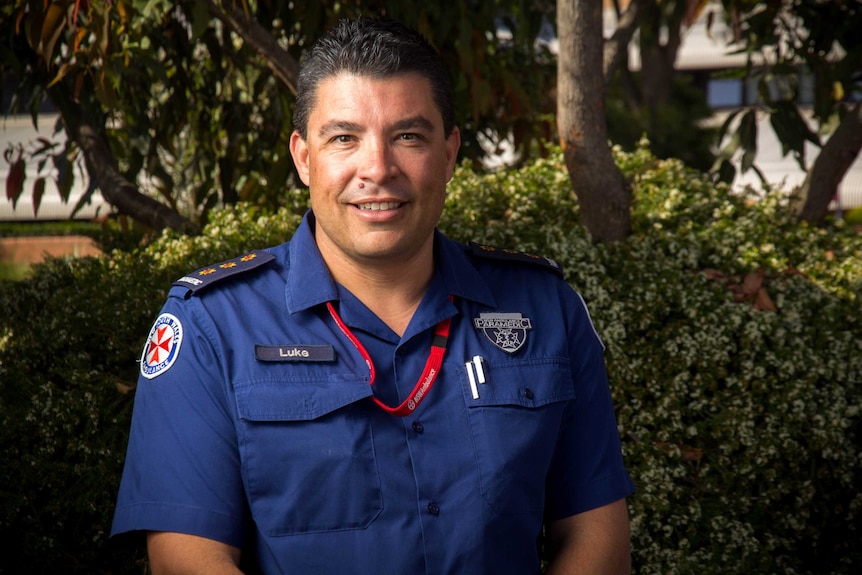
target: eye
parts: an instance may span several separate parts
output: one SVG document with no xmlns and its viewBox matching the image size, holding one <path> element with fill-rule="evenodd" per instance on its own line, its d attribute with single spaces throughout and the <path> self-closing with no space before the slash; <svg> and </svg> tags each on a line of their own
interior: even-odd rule
<svg viewBox="0 0 862 575">
<path fill-rule="evenodd" d="M 421 134 L 413 132 L 408 132 L 397 135 L 397 139 L 399 142 L 410 143 L 420 143 L 426 140 Z"/>
<path fill-rule="evenodd" d="M 334 136 L 331 140 L 333 143 L 344 144 L 352 142 L 354 139 L 354 137 L 346 134 L 342 134 L 340 135 Z"/>
</svg>

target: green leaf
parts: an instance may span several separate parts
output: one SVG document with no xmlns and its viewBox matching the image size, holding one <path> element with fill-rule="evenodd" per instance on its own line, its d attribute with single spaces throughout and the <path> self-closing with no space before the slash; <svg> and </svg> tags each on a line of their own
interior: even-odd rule
<svg viewBox="0 0 862 575">
<path fill-rule="evenodd" d="M 32 199 L 33 203 L 33 213 L 35 217 L 38 213 L 39 209 L 45 189 L 45 178 L 40 176 L 34 182 Z"/>
<path fill-rule="evenodd" d="M 210 22 L 210 15 L 207 0 L 197 0 L 195 1 L 192 13 L 192 36 L 194 39 L 198 39 L 202 37 Z"/>
<path fill-rule="evenodd" d="M 44 154 L 55 148 L 57 144 L 43 137 L 39 137 L 36 141 L 38 142 L 39 146 L 34 150 L 33 155 L 36 156 Z M 41 169 L 41 163 L 40 165 L 40 171 Z"/>
<path fill-rule="evenodd" d="M 91 182 L 84 194 L 83 193 L 72 210 L 72 216 L 74 217 L 90 200 L 96 188 Z"/>
<path fill-rule="evenodd" d="M 28 44 L 34 51 L 38 52 L 40 49 L 42 28 L 42 24 L 44 19 L 44 12 L 42 12 L 41 8 L 38 4 L 34 6 L 31 14 L 29 14 L 25 22 L 25 32 Z"/>
<path fill-rule="evenodd" d="M 833 133 L 841 123 L 840 109 L 836 108 L 828 117 L 825 121 L 821 123 L 818 132 L 821 135 L 828 135 Z"/>
<path fill-rule="evenodd" d="M 732 183 L 736 175 L 736 169 L 732 162 L 726 159 L 721 161 L 717 173 L 717 181 L 729 184 Z"/>
<path fill-rule="evenodd" d="M 805 142 L 809 141 L 816 145 L 820 145 L 819 138 L 811 130 L 794 102 L 785 100 L 774 103 L 774 109 L 770 117 L 770 122 L 782 146 L 782 155 L 786 156 L 789 151 L 793 151 L 801 169 L 806 172 L 805 157 Z"/>
<path fill-rule="evenodd" d="M 729 114 L 719 130 L 717 136 L 719 142 L 723 141 L 732 123 L 737 116 L 744 110 L 739 109 Z"/>
<path fill-rule="evenodd" d="M 74 178 L 72 167 L 65 153 L 54 154 L 52 158 L 54 165 L 58 173 L 56 180 L 58 191 L 64 204 L 68 202 Z"/>
<path fill-rule="evenodd" d="M 756 109 L 750 108 L 743 116 L 740 121 L 740 125 L 737 132 L 739 135 L 739 142 L 740 146 L 744 151 L 740 167 L 742 174 L 750 169 L 754 162 L 754 158 L 757 152 L 757 120 Z"/>
</svg>

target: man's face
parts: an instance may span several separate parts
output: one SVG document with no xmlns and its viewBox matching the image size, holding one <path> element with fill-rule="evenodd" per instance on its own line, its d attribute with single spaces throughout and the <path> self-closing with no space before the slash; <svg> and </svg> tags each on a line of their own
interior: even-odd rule
<svg viewBox="0 0 862 575">
<path fill-rule="evenodd" d="M 311 204 L 317 221 L 316 240 L 326 261 L 363 265 L 403 263 L 423 254 L 430 255 L 434 230 L 443 209 L 446 185 L 453 172 L 461 137 L 456 129 L 447 137 L 444 133 L 442 117 L 432 98 L 430 82 L 417 73 L 378 79 L 342 73 L 319 83 L 314 107 L 309 117 L 306 141 L 295 131 L 291 139 L 291 151 L 301 179 L 310 188 Z"/>
</svg>

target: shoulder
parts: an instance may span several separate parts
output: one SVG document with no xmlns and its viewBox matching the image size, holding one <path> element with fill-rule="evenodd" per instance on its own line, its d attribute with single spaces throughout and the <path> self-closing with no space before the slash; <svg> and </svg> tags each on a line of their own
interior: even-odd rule
<svg viewBox="0 0 862 575">
<path fill-rule="evenodd" d="M 504 265 L 517 266 L 531 266 L 552 272 L 562 278 L 563 274 L 562 269 L 558 262 L 550 258 L 516 250 L 472 242 L 467 247 L 468 252 L 474 260 L 485 261 L 490 261 Z"/>
<path fill-rule="evenodd" d="M 224 285 L 239 276 L 250 276 L 270 265 L 277 258 L 268 250 L 254 250 L 237 257 L 200 268 L 187 274 L 175 281 L 172 285 L 172 292 L 181 292 L 184 296 L 195 295 L 215 285 Z"/>
</svg>

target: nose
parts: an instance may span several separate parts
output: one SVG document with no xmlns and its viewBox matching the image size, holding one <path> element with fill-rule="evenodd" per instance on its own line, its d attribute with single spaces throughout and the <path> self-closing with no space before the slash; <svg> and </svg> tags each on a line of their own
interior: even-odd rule
<svg viewBox="0 0 862 575">
<path fill-rule="evenodd" d="M 377 139 L 369 139 L 364 142 L 363 152 L 358 173 L 360 180 L 378 184 L 383 183 L 397 176 L 399 169 L 397 163 L 396 158 L 391 146 L 385 141 Z"/>
</svg>

